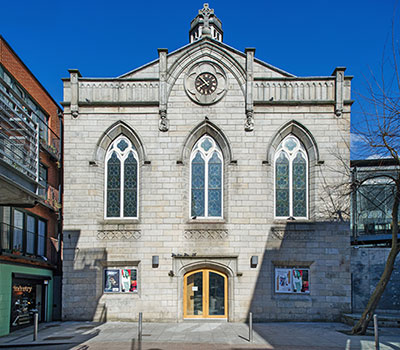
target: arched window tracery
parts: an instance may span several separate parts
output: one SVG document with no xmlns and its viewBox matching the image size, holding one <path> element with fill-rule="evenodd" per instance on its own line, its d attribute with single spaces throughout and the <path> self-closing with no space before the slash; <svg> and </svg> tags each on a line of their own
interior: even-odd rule
<svg viewBox="0 0 400 350">
<path fill-rule="evenodd" d="M 223 206 L 223 156 L 220 148 L 214 139 L 208 135 L 203 135 L 196 143 L 192 150 L 190 160 L 190 174 L 191 200 L 190 207 L 191 217 L 206 218 L 211 217 L 222 218 Z"/>
<path fill-rule="evenodd" d="M 105 218 L 138 218 L 138 154 L 132 142 L 126 137 L 122 135 L 114 140 L 110 145 L 106 154 L 105 161 L 105 171 L 106 175 L 105 188 Z"/>
<path fill-rule="evenodd" d="M 291 134 L 283 139 L 276 151 L 274 163 L 275 165 L 275 217 L 280 218 L 308 218 L 308 157 L 306 151 L 300 140 Z"/>
</svg>

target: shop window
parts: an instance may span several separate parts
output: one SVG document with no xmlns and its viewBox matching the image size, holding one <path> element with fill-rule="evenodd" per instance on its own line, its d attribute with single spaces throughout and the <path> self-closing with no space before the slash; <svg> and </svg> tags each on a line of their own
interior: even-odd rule
<svg viewBox="0 0 400 350">
<path fill-rule="evenodd" d="M 193 148 L 191 155 L 190 167 L 191 181 L 191 217 L 196 218 L 207 218 L 211 217 L 222 218 L 223 184 L 223 157 L 220 149 L 214 139 L 207 135 L 205 135 L 197 142 Z"/>
<path fill-rule="evenodd" d="M 292 135 L 288 135 L 280 144 L 275 155 L 275 216 L 278 218 L 307 218 L 308 206 L 308 158 L 304 147 L 298 139 Z"/>
<path fill-rule="evenodd" d="M 112 268 L 104 270 L 104 293 L 136 293 L 138 289 L 137 280 L 137 268 Z"/>
<path fill-rule="evenodd" d="M 12 331 L 32 325 L 33 325 L 33 318 L 34 310 L 38 312 L 39 322 L 46 321 L 46 316 L 45 312 L 47 307 L 46 303 L 48 299 L 48 291 L 47 287 L 51 276 L 24 275 L 26 274 L 13 273 L 12 284 L 11 301 L 10 330 Z"/>
<path fill-rule="evenodd" d="M 275 292 L 278 293 L 308 294 L 310 293 L 310 287 L 309 280 L 310 270 L 307 268 L 298 268 L 292 267 L 290 268 L 275 268 Z"/>
<path fill-rule="evenodd" d="M 138 155 L 135 148 L 129 139 L 121 135 L 111 144 L 106 155 L 106 182 L 105 180 L 106 188 L 105 208 L 107 218 L 138 218 Z"/>
</svg>

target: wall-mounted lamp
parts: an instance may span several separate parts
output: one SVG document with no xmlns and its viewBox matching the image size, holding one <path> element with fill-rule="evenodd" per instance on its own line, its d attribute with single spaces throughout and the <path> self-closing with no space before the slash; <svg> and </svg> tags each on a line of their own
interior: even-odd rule
<svg viewBox="0 0 400 350">
<path fill-rule="evenodd" d="M 258 256 L 252 256 L 251 259 L 250 264 L 251 268 L 256 268 L 258 264 Z"/>
<path fill-rule="evenodd" d="M 154 268 L 158 268 L 159 266 L 159 256 L 152 256 L 152 267 Z"/>
<path fill-rule="evenodd" d="M 174 273 L 171 269 L 168 274 L 168 276 L 173 277 L 174 277 Z"/>
</svg>

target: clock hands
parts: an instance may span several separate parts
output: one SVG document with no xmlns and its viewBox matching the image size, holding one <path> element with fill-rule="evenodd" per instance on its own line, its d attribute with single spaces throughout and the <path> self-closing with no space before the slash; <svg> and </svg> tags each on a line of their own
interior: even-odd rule
<svg viewBox="0 0 400 350">
<path fill-rule="evenodd" d="M 209 86 L 209 82 L 205 80 L 204 79 L 204 78 L 200 76 L 199 78 L 203 81 L 204 84 L 202 84 L 202 87 L 205 83 L 208 87 Z"/>
<path fill-rule="evenodd" d="M 213 74 L 209 73 L 201 73 L 201 74 L 197 76 L 195 83 L 195 87 L 199 93 L 204 95 L 211 94 L 216 90 L 217 86 L 217 81 Z"/>
</svg>

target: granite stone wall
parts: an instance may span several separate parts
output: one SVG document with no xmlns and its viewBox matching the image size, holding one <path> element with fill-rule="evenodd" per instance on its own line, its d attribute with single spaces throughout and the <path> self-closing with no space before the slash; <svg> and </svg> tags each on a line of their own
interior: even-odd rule
<svg viewBox="0 0 400 350">
<path fill-rule="evenodd" d="M 352 296 L 352 306 L 354 312 L 358 312 L 363 311 L 383 272 L 387 257 L 389 252 L 389 248 L 373 247 L 375 248 L 368 248 L 357 246 L 351 248 L 351 262 L 352 284 L 353 295 Z M 400 258 L 398 255 L 391 278 L 384 292 L 378 305 L 377 310 L 394 311 L 400 311 Z"/>
<path fill-rule="evenodd" d="M 117 320 L 135 320 L 141 311 L 146 321 L 178 321 L 183 319 L 183 277 L 186 272 L 205 267 L 225 273 L 228 278 L 228 321 L 241 321 L 246 319 L 250 310 L 258 320 L 338 320 L 340 312 L 350 310 L 350 295 L 349 224 L 335 221 L 332 206 L 337 197 L 328 189 L 346 180 L 341 161 L 349 158 L 350 105 L 345 105 L 343 115 L 337 117 L 334 103 L 287 103 L 256 105 L 254 109 L 255 131 L 245 132 L 245 99 L 240 80 L 236 75 L 237 68 L 219 53 L 219 65 L 222 59 L 228 83 L 226 95 L 215 104 L 203 105 L 192 102 L 185 91 L 184 67 L 170 88 L 167 105 L 169 129 L 166 133 L 159 130 L 159 107 L 151 104 L 121 103 L 120 97 L 113 102 L 79 104 L 79 115 L 73 116 L 70 108 L 71 82 L 65 81 L 64 263 L 63 300 L 64 319 Z M 104 154 L 113 126 L 131 138 L 139 153 L 139 212 L 137 220 L 112 220 L 104 218 Z M 292 132 L 306 145 L 309 156 L 309 219 L 295 221 L 274 219 L 274 169 L 271 154 L 282 136 Z M 223 178 L 223 219 L 191 219 L 190 214 L 190 150 L 203 133 L 208 133 L 218 141 L 224 153 Z M 276 295 L 273 288 L 275 266 L 310 267 L 310 293 L 306 295 Z M 105 267 L 134 267 L 138 269 L 138 294 L 103 293 Z M 152 256 L 159 256 L 159 267 L 152 267 Z M 258 256 L 258 266 L 250 266 L 251 256 Z M 148 75 L 157 78 L 157 70 L 149 66 Z M 182 52 L 167 59 L 175 65 Z M 200 60 L 218 60 L 199 56 Z M 238 54 L 238 62 L 243 62 L 243 57 Z M 147 76 L 143 69 L 138 76 Z"/>
</svg>

